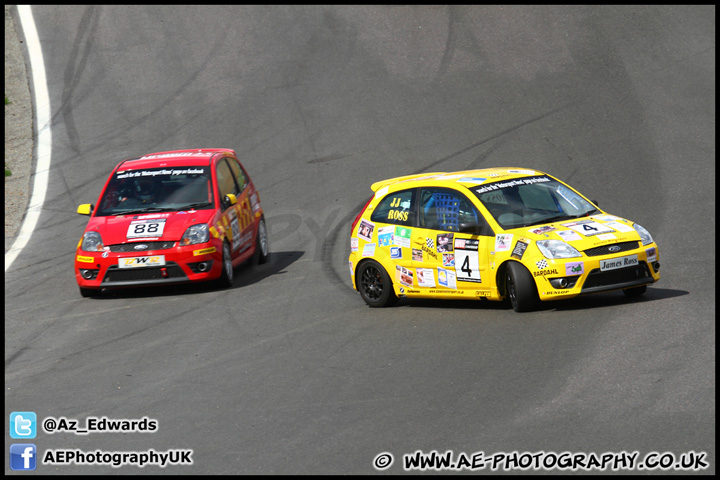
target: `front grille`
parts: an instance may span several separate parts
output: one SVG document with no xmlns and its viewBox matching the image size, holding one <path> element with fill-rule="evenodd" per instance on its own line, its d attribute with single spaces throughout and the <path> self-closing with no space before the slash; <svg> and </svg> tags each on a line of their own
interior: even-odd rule
<svg viewBox="0 0 720 480">
<path fill-rule="evenodd" d="M 598 256 L 612 254 L 636 249 L 640 246 L 638 241 L 629 241 L 613 244 L 611 244 L 593 248 L 583 251 L 587 256 Z M 608 251 L 612 247 L 620 247 L 620 249 L 613 251 Z"/>
<path fill-rule="evenodd" d="M 120 244 L 110 245 L 109 247 L 111 252 L 123 253 L 124 252 L 133 252 L 155 250 L 160 250 L 172 248 L 176 243 L 172 241 L 150 241 L 148 242 L 140 242 Z M 137 245 L 147 245 L 147 248 L 140 250 L 136 250 L 134 247 Z"/>
<path fill-rule="evenodd" d="M 186 279 L 187 277 L 180 266 L 173 262 L 169 262 L 163 267 L 148 267 L 126 268 L 121 269 L 115 265 L 109 267 L 103 280 L 103 284 L 107 284 L 123 282 L 139 282 L 166 281 L 174 279 Z M 167 276 L 162 276 L 161 268 L 166 268 Z"/>
<path fill-rule="evenodd" d="M 650 273 L 646 262 L 641 261 L 638 265 L 630 267 L 606 271 L 602 272 L 599 268 L 590 271 L 583 285 L 583 291 L 590 289 L 598 290 L 604 287 L 611 288 L 615 286 L 622 288 L 622 285 L 628 284 L 634 282 L 641 282 L 646 279 L 652 282 L 652 277 Z"/>
</svg>

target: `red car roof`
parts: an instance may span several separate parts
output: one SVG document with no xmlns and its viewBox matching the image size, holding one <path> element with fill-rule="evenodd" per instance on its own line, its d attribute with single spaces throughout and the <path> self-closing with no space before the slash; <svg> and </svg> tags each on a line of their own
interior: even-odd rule
<svg viewBox="0 0 720 480">
<path fill-rule="evenodd" d="M 139 157 L 123 161 L 118 167 L 119 170 L 150 168 L 166 166 L 180 166 L 209 165 L 209 162 L 213 155 L 223 152 L 235 156 L 235 152 L 231 149 L 221 148 L 204 148 L 202 149 L 192 149 L 168 151 L 147 154 Z"/>
</svg>

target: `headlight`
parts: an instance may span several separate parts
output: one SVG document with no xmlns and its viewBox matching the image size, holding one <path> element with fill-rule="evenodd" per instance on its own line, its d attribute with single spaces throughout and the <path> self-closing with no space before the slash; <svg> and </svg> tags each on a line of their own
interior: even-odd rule
<svg viewBox="0 0 720 480">
<path fill-rule="evenodd" d="M 634 223 L 633 226 L 636 231 L 640 236 L 642 241 L 642 244 L 645 245 L 652 243 L 653 243 L 653 239 L 650 233 L 644 228 L 638 224 Z"/>
<path fill-rule="evenodd" d="M 81 249 L 84 251 L 95 252 L 99 252 L 103 251 L 104 247 L 101 237 L 99 233 L 94 231 L 84 233 L 81 245 Z"/>
<path fill-rule="evenodd" d="M 564 242 L 559 240 L 543 240 L 535 242 L 539 249 L 544 256 L 549 259 L 568 258 L 581 257 L 581 255 L 575 248 Z"/>
<path fill-rule="evenodd" d="M 209 228 L 207 224 L 198 224 L 189 227 L 183 235 L 179 245 L 183 246 L 204 243 L 209 240 Z"/>
</svg>

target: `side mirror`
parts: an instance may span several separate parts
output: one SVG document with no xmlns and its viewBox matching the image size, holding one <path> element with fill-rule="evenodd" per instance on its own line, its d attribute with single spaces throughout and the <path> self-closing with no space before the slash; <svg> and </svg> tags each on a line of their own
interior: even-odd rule
<svg viewBox="0 0 720 480">
<path fill-rule="evenodd" d="M 95 207 L 91 204 L 80 204 L 77 209 L 77 213 L 82 215 L 86 215 L 90 216 L 91 215 L 94 208 Z"/>
<path fill-rule="evenodd" d="M 237 204 L 237 197 L 233 194 L 227 194 L 226 196 L 225 194 L 224 200 L 227 205 L 230 206 Z"/>
<path fill-rule="evenodd" d="M 598 201 L 594 200 L 592 200 L 592 202 L 595 206 L 599 206 L 599 205 Z"/>
</svg>

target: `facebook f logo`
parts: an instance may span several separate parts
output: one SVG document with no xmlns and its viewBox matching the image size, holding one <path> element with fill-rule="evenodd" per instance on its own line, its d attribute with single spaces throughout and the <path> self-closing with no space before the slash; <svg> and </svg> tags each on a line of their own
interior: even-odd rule
<svg viewBox="0 0 720 480">
<path fill-rule="evenodd" d="M 10 468 L 13 470 L 36 470 L 36 455 L 37 449 L 34 444 L 12 444 L 10 447 Z"/>
<path fill-rule="evenodd" d="M 37 418 L 35 412 L 12 412 L 10 415 L 10 434 L 11 438 L 20 439 L 31 439 L 36 437 Z"/>
</svg>

